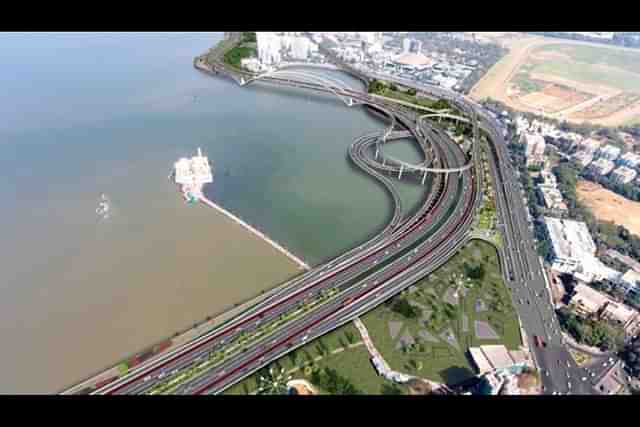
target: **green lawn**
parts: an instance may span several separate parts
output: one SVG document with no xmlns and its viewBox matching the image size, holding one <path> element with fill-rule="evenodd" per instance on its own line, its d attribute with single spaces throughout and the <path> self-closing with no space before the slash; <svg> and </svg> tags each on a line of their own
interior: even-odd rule
<svg viewBox="0 0 640 427">
<path fill-rule="evenodd" d="M 640 54 L 634 52 L 622 51 L 603 47 L 581 46 L 557 44 L 542 46 L 535 51 L 558 52 L 569 55 L 571 59 L 557 58 L 547 60 L 532 67 L 531 72 L 546 73 L 581 82 L 605 85 L 632 92 L 640 92 Z M 612 68 L 599 68 L 598 63 Z"/>
<path fill-rule="evenodd" d="M 418 319 L 407 319 L 392 311 L 387 303 L 366 314 L 362 318 L 377 348 L 393 369 L 440 382 L 456 383 L 474 376 L 474 368 L 466 354 L 468 347 L 489 344 L 503 344 L 512 350 L 520 347 L 520 333 L 517 318 L 507 290 L 502 281 L 495 249 L 488 243 L 475 240 L 464 248 L 448 263 L 431 275 L 416 283 L 414 292 L 406 291 L 394 298 L 406 298 L 439 313 L 427 325 L 426 329 L 433 337 L 450 328 L 458 340 L 459 350 L 440 338 L 436 343 L 419 338 L 418 332 L 425 329 Z M 362 340 L 354 325 L 350 323 L 326 335 L 309 343 L 275 362 L 273 366 L 283 368 L 288 371 L 296 367 L 301 368 L 313 359 L 323 356 L 313 364 L 319 368 L 329 367 L 335 369 L 354 384 L 356 388 L 367 394 L 380 394 L 383 386 L 390 383 L 377 374 L 371 363 L 365 345 L 346 349 L 333 355 L 334 350 Z M 472 280 L 472 284 L 465 297 L 461 297 L 460 303 L 449 308 L 448 314 L 443 297 L 451 286 L 452 274 L 463 275 L 465 262 L 472 266 L 479 264 L 484 265 L 485 274 L 483 280 Z M 473 324 L 475 320 L 488 321 L 501 338 L 496 340 L 481 340 L 475 337 Z M 226 390 L 223 394 L 248 394 L 257 388 L 255 374 Z M 492 309 L 479 313 L 475 312 L 476 296 L 482 296 L 489 308 L 494 300 L 501 299 L 505 308 L 499 313 Z M 415 348 L 406 353 L 396 348 L 399 338 L 407 332 L 417 340 Z M 388 321 L 403 321 L 402 328 L 394 340 L 390 337 Z M 463 312 L 468 318 L 467 332 L 463 331 L 462 316 Z M 303 368 L 292 374 L 294 378 L 305 378 Z"/>
<path fill-rule="evenodd" d="M 315 363 L 316 368 L 321 369 L 326 367 L 334 369 L 338 371 L 340 375 L 345 377 L 353 383 L 357 389 L 366 394 L 381 394 L 382 388 L 385 384 L 391 383 L 378 375 L 369 359 L 369 355 L 364 345 L 360 346 L 346 349 L 342 352 L 325 356 L 319 361 Z M 226 390 L 223 394 L 234 395 L 245 395 L 254 391 L 257 387 L 256 376 L 254 375 Z M 280 365 L 288 371 L 293 367 L 286 356 L 275 363 L 274 366 Z M 291 374 L 293 379 L 310 379 L 306 376 L 302 368 Z M 320 390 L 321 394 L 325 393 Z M 309 349 L 305 349 L 310 353 Z"/>
<path fill-rule="evenodd" d="M 420 319 L 407 319 L 392 311 L 384 305 L 367 314 L 363 319 L 378 349 L 393 369 L 418 375 L 435 381 L 453 383 L 459 382 L 473 375 L 473 368 L 465 353 L 469 347 L 487 344 L 503 344 L 510 349 L 517 349 L 520 344 L 520 333 L 517 318 L 507 290 L 502 281 L 495 249 L 486 242 L 473 241 L 444 266 L 433 274 L 417 283 L 417 291 L 403 296 L 441 314 L 428 321 L 426 327 L 420 323 Z M 448 317 L 442 308 L 446 305 L 443 298 L 448 288 L 453 286 L 451 279 L 453 274 L 463 275 L 465 261 L 471 265 L 482 263 L 485 268 L 485 276 L 482 281 L 473 280 L 473 285 Z M 487 321 L 500 336 L 498 340 L 481 340 L 475 337 L 473 324 L 475 320 Z M 457 340 L 459 348 L 455 348 L 445 340 L 440 339 L 437 343 L 420 338 L 418 332 L 425 329 L 435 338 L 450 327 Z M 492 310 L 479 313 L 475 313 L 475 301 L 478 296 L 483 296 L 487 305 L 498 299 L 502 300 L 504 307 L 502 314 Z M 415 349 L 406 353 L 396 348 L 400 337 L 408 332 L 417 341 Z M 392 340 L 389 330 L 389 321 L 403 321 L 402 328 L 396 337 Z M 463 312 L 468 317 L 467 332 L 463 331 Z M 417 370 L 412 364 L 412 360 L 422 362 L 422 370 Z"/>
</svg>

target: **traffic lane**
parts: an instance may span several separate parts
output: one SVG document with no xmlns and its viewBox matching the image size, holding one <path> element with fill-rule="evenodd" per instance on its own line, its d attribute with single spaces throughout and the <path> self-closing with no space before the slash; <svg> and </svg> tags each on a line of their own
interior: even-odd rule
<svg viewBox="0 0 640 427">
<path fill-rule="evenodd" d="M 468 214 L 467 217 L 466 221 L 468 224 L 470 216 Z M 247 371 L 247 369 L 242 369 L 242 371 L 240 371 L 240 374 Z M 454 217 L 458 217 L 460 215 L 454 215 Z M 450 242 L 451 242 L 451 240 L 447 241 Z M 234 380 L 235 382 L 235 379 Z"/>
<path fill-rule="evenodd" d="M 271 296 L 269 299 L 272 300 L 280 295 L 291 291 L 291 290 L 290 286 L 289 288 L 279 290 L 276 294 Z M 301 278 L 300 282 L 301 282 L 299 286 L 304 287 L 307 283 L 308 282 Z M 314 276 L 311 276 L 308 280 L 312 281 Z M 336 260 L 335 260 L 331 262 L 330 261 L 329 265 L 333 264 Z M 268 302 L 263 302 L 264 305 L 268 304 Z M 294 286 L 298 284 L 294 283 L 291 285 Z M 326 270 L 326 265 L 323 269 Z M 315 272 L 310 273 L 314 275 Z M 235 321 L 239 323 L 240 320 Z M 258 309 L 260 308 L 254 308 L 255 309 L 253 310 Z"/>
<path fill-rule="evenodd" d="M 406 259 L 409 260 L 410 260 L 410 256 Z M 187 387 L 188 387 L 188 386 L 187 385 Z"/>
<path fill-rule="evenodd" d="M 347 270 L 344 277 L 339 277 L 343 281 L 348 281 L 360 273 L 364 272 L 367 268 L 372 266 L 377 263 L 387 259 L 395 255 L 395 251 L 391 255 L 388 250 L 385 254 L 389 254 L 388 256 L 381 256 L 376 259 L 373 259 L 367 263 L 360 264 L 359 268 L 355 270 Z M 298 300 L 292 300 L 292 302 L 287 306 L 270 316 L 272 318 L 280 314 L 284 311 L 292 306 L 297 305 Z M 299 299 L 308 298 L 319 293 L 319 289 L 308 294 L 306 296 L 301 294 Z M 331 283 L 321 288 L 321 289 L 325 289 L 328 287 L 333 287 L 336 285 Z M 259 318 L 255 325 L 251 324 L 248 326 L 256 326 L 262 323 Z M 158 373 L 151 378 L 156 378 L 160 375 L 164 375 L 162 373 Z M 243 330 L 250 330 L 254 328 L 243 328 Z M 169 366 L 169 372 L 173 367 L 174 366 Z M 268 321 L 269 317 L 263 320 Z M 228 340 L 232 339 L 233 336 L 231 336 Z M 167 371 L 166 367 L 163 372 Z M 207 349 L 207 351 L 211 351 L 211 349 Z M 240 332 L 236 332 L 236 334 Z"/>
<path fill-rule="evenodd" d="M 380 300 L 377 304 L 382 302 L 392 295 L 398 292 L 398 289 L 393 289 L 385 290 L 383 289 L 382 291 L 374 293 L 371 298 L 375 299 L 376 298 Z M 331 329 L 336 328 L 337 322 L 332 324 L 328 324 L 324 327 L 322 327 L 318 335 L 320 335 Z M 357 302 L 351 303 L 354 305 L 353 310 L 357 310 L 356 304 L 364 305 L 365 306 L 372 303 L 365 299 L 366 300 L 360 300 Z M 336 317 L 344 317 L 344 315 L 336 314 Z M 414 279 L 412 277 L 409 281 L 413 283 Z M 400 278 L 399 281 L 406 280 L 405 278 Z M 277 355 L 276 358 L 283 356 L 281 355 Z M 410 285 L 405 284 L 405 288 Z M 237 381 L 237 378 L 232 381 Z M 451 248 L 450 251 L 454 251 Z"/>
</svg>

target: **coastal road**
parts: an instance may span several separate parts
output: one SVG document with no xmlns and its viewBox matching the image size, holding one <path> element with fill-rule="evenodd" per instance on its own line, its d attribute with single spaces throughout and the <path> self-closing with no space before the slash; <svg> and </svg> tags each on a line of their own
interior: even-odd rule
<svg viewBox="0 0 640 427">
<path fill-rule="evenodd" d="M 149 370 L 136 373 L 136 378 L 130 379 L 124 384 L 113 384 L 100 391 L 102 392 L 125 391 L 140 392 L 140 382 L 147 383 L 151 385 L 160 380 L 170 373 L 175 374 L 179 372 L 183 367 L 176 364 L 188 362 L 192 360 L 196 360 L 203 355 L 190 349 L 186 354 L 186 359 L 182 357 L 183 352 L 175 357 L 167 363 L 164 363 L 160 366 L 156 366 Z M 448 193 L 444 193 L 446 201 L 450 201 L 451 197 Z M 266 356 L 264 354 L 257 359 L 264 361 Z M 379 260 L 374 259 L 367 262 L 374 264 Z M 224 339 L 219 339 L 219 345 L 224 345 Z M 235 335 L 231 333 L 227 339 L 232 339 Z M 208 343 L 209 347 L 214 340 L 208 339 Z M 248 351 L 247 357 L 253 355 L 253 352 Z M 202 349 L 205 345 L 200 345 L 196 350 Z M 411 256 L 407 256 L 407 262 L 410 261 Z M 455 180 L 449 180 L 449 182 L 455 184 Z M 397 244 L 398 250 L 402 244 Z M 241 373 L 246 368 L 240 368 Z M 184 388 L 189 389 L 187 384 Z M 249 324 L 248 328 L 253 325 Z M 328 309 L 334 308 L 330 306 Z M 315 320 L 313 317 L 309 319 Z M 260 322 L 256 321 L 256 325 Z M 233 369 L 232 365 L 229 369 Z M 472 192 L 467 193 L 472 195 Z M 321 312 L 318 315 L 325 313 Z"/>
</svg>

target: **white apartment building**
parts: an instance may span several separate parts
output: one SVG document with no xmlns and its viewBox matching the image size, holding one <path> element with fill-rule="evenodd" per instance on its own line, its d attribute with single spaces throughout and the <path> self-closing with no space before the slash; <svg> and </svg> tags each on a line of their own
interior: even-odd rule
<svg viewBox="0 0 640 427">
<path fill-rule="evenodd" d="M 593 156 L 590 152 L 586 151 L 578 151 L 571 156 L 575 161 L 583 167 L 587 167 L 593 160 Z"/>
<path fill-rule="evenodd" d="M 596 246 L 585 223 L 576 221 L 549 217 L 544 217 L 544 221 L 546 229 L 552 248 L 550 257 L 550 261 L 553 269 L 561 273 L 573 273 L 583 271 L 583 262 L 590 262 L 596 252 Z"/>
<path fill-rule="evenodd" d="M 618 158 L 618 163 L 621 165 L 626 166 L 630 168 L 637 168 L 640 164 L 640 155 L 631 152 L 627 152 Z"/>
<path fill-rule="evenodd" d="M 546 144 L 543 137 L 539 134 L 523 133 L 520 138 L 520 142 L 525 145 L 525 149 L 526 159 L 527 166 L 534 165 L 540 165 L 544 163 L 544 153 Z"/>
<path fill-rule="evenodd" d="M 279 36 L 272 32 L 257 32 L 256 35 L 258 55 L 258 58 L 261 64 L 266 65 L 275 65 L 282 61 L 280 52 L 281 48 L 281 41 Z"/>
<path fill-rule="evenodd" d="M 637 172 L 635 170 L 625 166 L 620 166 L 611 173 L 611 177 L 614 182 L 621 184 L 627 184 L 631 182 L 637 176 Z"/>
<path fill-rule="evenodd" d="M 603 176 L 607 175 L 614 169 L 615 165 L 613 161 L 603 158 L 599 158 L 589 164 L 589 170 L 596 174 Z"/>
<path fill-rule="evenodd" d="M 410 52 L 411 46 L 411 39 L 409 38 L 404 38 L 402 42 L 403 52 L 403 53 L 407 53 Z"/>
<path fill-rule="evenodd" d="M 291 55 L 294 59 L 301 60 L 305 60 L 308 58 L 310 51 L 309 44 L 309 40 L 304 37 L 295 37 L 292 42 L 291 49 Z"/>
<path fill-rule="evenodd" d="M 599 148 L 596 152 L 596 157 L 614 161 L 620 156 L 621 150 L 620 148 L 612 145 L 606 145 Z"/>
</svg>

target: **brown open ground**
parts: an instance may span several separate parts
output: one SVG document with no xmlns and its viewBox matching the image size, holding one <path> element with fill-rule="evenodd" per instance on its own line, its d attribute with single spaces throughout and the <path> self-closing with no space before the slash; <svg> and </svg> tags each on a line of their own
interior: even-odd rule
<svg viewBox="0 0 640 427">
<path fill-rule="evenodd" d="M 563 52 L 533 52 L 534 49 L 548 44 L 578 45 L 637 52 L 628 48 L 577 41 L 526 35 L 521 35 L 510 39 L 508 43 L 501 43 L 510 49 L 509 53 L 494 65 L 472 89 L 469 94 L 473 99 L 478 100 L 489 97 L 497 100 L 517 110 L 533 112 L 554 118 L 559 118 L 578 123 L 587 121 L 591 123 L 607 126 L 613 126 L 640 121 L 640 103 L 630 99 L 627 105 L 620 105 L 621 90 L 608 86 L 575 81 L 549 74 L 531 73 L 530 78 L 569 87 L 585 94 L 593 94 L 594 98 L 575 97 L 564 102 L 557 102 L 536 92 L 519 97 L 519 93 L 513 89 L 511 81 L 524 65 L 532 60 L 541 61 L 568 57 Z M 505 40 L 504 35 L 493 38 L 497 41 Z M 608 68 L 605 63 L 597 68 Z M 540 112 L 543 107 L 546 111 Z"/>
<path fill-rule="evenodd" d="M 605 221 L 612 221 L 625 227 L 632 233 L 637 235 L 640 234 L 640 203 L 629 200 L 615 193 L 604 188 L 598 184 L 583 180 L 579 180 L 577 184 L 577 193 L 579 201 L 589 207 L 597 219 Z"/>
</svg>

